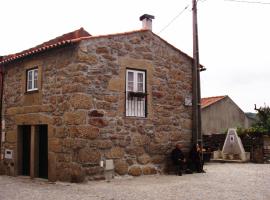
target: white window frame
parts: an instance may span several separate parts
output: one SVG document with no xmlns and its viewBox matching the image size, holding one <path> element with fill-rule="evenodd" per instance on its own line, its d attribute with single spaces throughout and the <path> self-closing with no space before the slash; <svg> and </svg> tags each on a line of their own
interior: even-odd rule
<svg viewBox="0 0 270 200">
<path fill-rule="evenodd" d="M 128 94 L 130 92 L 139 92 L 146 93 L 146 71 L 131 69 L 127 69 L 126 72 L 126 108 L 125 110 L 126 116 L 131 117 L 146 117 L 146 97 L 141 100 L 139 102 L 137 97 L 136 97 L 132 100 L 129 99 Z M 143 76 L 143 86 L 142 91 L 138 91 L 138 74 L 142 74 Z M 129 80 L 128 81 L 128 76 L 129 72 L 133 73 L 133 90 L 130 90 L 128 86 Z M 136 100 L 136 104 L 135 102 Z"/>
<path fill-rule="evenodd" d="M 27 70 L 27 85 L 26 89 L 27 87 L 27 92 L 33 91 L 37 91 L 38 89 L 38 68 L 34 68 L 34 69 Z M 31 75 L 31 80 L 30 77 L 30 73 Z M 35 77 L 35 73 L 37 74 Z M 35 87 L 35 83 L 36 81 L 36 85 Z"/>
</svg>

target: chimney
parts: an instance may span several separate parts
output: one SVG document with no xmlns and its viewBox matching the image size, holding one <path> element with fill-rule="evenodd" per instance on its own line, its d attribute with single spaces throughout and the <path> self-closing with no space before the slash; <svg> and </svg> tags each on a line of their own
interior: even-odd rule
<svg viewBox="0 0 270 200">
<path fill-rule="evenodd" d="M 139 19 L 140 19 L 141 22 L 142 20 L 142 29 L 151 30 L 152 32 L 152 19 L 156 18 L 155 17 L 151 15 L 147 14 L 142 15 Z"/>
</svg>

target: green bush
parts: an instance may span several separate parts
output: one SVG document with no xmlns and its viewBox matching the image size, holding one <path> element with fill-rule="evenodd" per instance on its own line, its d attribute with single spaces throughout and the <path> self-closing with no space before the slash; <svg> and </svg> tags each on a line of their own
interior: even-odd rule
<svg viewBox="0 0 270 200">
<path fill-rule="evenodd" d="M 238 135 L 257 135 L 259 134 L 270 135 L 270 107 L 265 105 L 264 107 L 260 107 L 258 110 L 255 106 L 255 110 L 257 111 L 256 117 L 257 115 L 257 122 L 253 124 L 250 128 L 246 129 L 239 127 L 237 130 Z"/>
<path fill-rule="evenodd" d="M 259 132 L 268 133 L 270 133 L 270 107 L 265 105 L 264 107 L 260 107 L 259 109 L 255 108 L 256 111 L 258 112 L 257 115 L 258 120 L 257 123 L 256 123 L 251 127 L 253 128 Z"/>
</svg>

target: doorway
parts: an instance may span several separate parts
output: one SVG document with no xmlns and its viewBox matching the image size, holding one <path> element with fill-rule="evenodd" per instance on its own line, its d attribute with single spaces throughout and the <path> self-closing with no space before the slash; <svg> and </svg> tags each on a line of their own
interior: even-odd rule
<svg viewBox="0 0 270 200">
<path fill-rule="evenodd" d="M 47 179 L 48 177 L 48 126 L 46 125 L 38 125 L 37 130 L 38 128 L 38 177 Z"/>
<path fill-rule="evenodd" d="M 21 135 L 21 171 L 21 175 L 26 176 L 30 176 L 30 158 L 31 140 L 31 126 L 27 125 L 25 125 L 20 127 Z"/>
<path fill-rule="evenodd" d="M 18 173 L 19 175 L 35 177 L 48 179 L 48 125 L 23 125 L 18 127 Z"/>
</svg>

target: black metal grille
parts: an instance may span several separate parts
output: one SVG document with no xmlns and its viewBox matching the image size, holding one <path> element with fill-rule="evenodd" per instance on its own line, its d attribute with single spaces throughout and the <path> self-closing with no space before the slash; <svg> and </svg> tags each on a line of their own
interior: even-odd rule
<svg viewBox="0 0 270 200">
<path fill-rule="evenodd" d="M 126 116 L 143 117 L 147 116 L 146 115 L 146 101 L 147 95 L 146 93 L 138 92 L 127 92 L 126 97 Z"/>
</svg>

